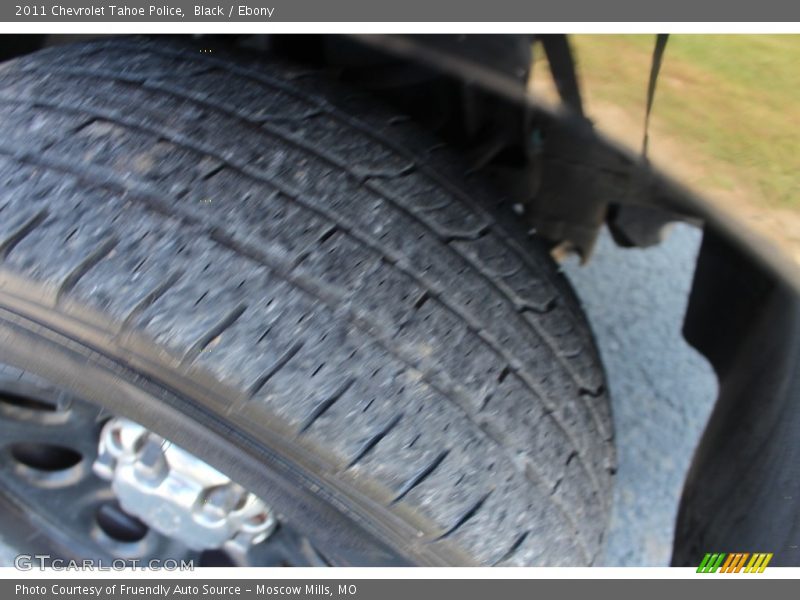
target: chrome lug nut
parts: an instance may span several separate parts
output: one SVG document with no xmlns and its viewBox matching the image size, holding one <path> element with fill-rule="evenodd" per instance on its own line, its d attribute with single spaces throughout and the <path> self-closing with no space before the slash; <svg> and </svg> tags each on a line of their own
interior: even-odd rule
<svg viewBox="0 0 800 600">
<path fill-rule="evenodd" d="M 97 458 L 93 466 L 95 473 L 110 482 L 121 507 L 156 531 L 177 539 L 196 551 L 222 548 L 240 555 L 246 553 L 249 547 L 266 539 L 278 525 L 272 511 L 264 502 L 217 470 L 187 451 L 169 442 L 138 424 L 123 418 L 114 418 L 105 425 L 101 433 Z"/>
</svg>

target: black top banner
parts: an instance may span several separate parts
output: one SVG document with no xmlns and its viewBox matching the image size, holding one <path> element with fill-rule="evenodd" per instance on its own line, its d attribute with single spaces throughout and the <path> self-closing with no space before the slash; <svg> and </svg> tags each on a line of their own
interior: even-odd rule
<svg viewBox="0 0 800 600">
<path fill-rule="evenodd" d="M 149 2 L 138 0 L 72 0 L 15 2 L 0 4 L 0 18 L 5 22 L 274 22 L 586 22 L 800 22 L 800 2 L 786 0 L 730 0 L 723 2 L 716 0 L 427 0 L 247 0 L 212 2 L 199 2 L 195 0 L 158 0 Z"/>
</svg>

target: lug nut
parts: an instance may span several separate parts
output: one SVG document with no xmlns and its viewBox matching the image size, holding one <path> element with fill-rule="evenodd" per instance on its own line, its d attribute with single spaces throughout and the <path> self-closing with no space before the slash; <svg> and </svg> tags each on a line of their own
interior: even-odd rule
<svg viewBox="0 0 800 600">
<path fill-rule="evenodd" d="M 203 502 L 204 509 L 215 515 L 225 516 L 241 506 L 243 506 L 247 499 L 247 493 L 238 485 L 232 483 L 221 486 L 212 488 L 207 492 Z"/>
<path fill-rule="evenodd" d="M 157 484 L 165 477 L 169 469 L 165 458 L 159 443 L 152 439 L 147 439 L 137 455 L 136 461 L 134 466 L 137 476 L 141 477 L 143 481 L 152 484 Z"/>
</svg>

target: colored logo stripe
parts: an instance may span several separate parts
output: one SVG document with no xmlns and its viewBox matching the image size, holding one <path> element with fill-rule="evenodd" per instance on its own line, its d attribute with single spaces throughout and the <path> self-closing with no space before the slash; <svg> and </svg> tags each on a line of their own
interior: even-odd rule
<svg viewBox="0 0 800 600">
<path fill-rule="evenodd" d="M 749 553 L 737 553 L 733 554 L 730 554 L 722 567 L 720 572 L 725 573 L 738 573 L 743 567 L 745 562 L 750 555 Z"/>
<path fill-rule="evenodd" d="M 738 573 L 743 571 L 745 573 L 763 573 L 773 556 L 772 553 L 733 553 L 729 554 L 725 553 L 706 553 L 697 570 L 698 573 L 714 573 L 718 571 L 721 573 Z M 747 561 L 747 567 L 744 566 Z"/>
<path fill-rule="evenodd" d="M 758 554 L 754 554 L 744 571 L 746 573 L 763 573 L 773 556 L 773 553 L 760 553 Z"/>
<path fill-rule="evenodd" d="M 719 568 L 726 556 L 726 553 L 707 553 L 697 570 L 698 573 L 714 573 Z"/>
</svg>

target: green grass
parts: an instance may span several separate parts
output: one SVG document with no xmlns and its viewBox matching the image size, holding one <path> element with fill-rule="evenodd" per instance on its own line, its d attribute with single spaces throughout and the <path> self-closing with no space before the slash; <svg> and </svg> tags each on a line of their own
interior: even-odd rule
<svg viewBox="0 0 800 600">
<path fill-rule="evenodd" d="M 656 94 L 652 124 L 651 144 L 655 146 L 666 137 L 685 154 L 685 159 L 704 172 L 701 183 L 722 190 L 745 190 L 750 201 L 757 205 L 800 209 L 800 35 L 671 35 L 668 43 Z M 593 100 L 615 105 L 643 120 L 646 93 L 654 36 L 638 35 L 581 35 L 572 37 L 591 116 Z"/>
</svg>

